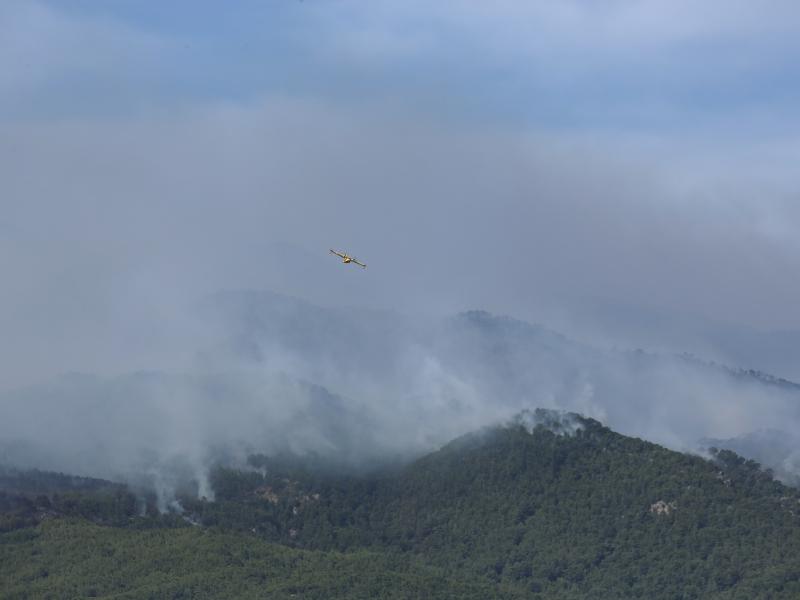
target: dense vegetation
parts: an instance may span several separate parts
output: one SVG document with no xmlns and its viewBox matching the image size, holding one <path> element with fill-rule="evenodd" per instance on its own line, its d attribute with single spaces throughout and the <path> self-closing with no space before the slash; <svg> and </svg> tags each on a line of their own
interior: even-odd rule
<svg viewBox="0 0 800 600">
<path fill-rule="evenodd" d="M 165 526 L 176 521 L 174 516 L 159 515 L 155 506 L 155 499 L 152 494 L 144 493 L 136 494 L 123 485 L 99 479 L 60 474 L 35 470 L 23 471 L 0 466 L 0 533 L 34 525 L 44 520 L 59 517 L 82 517 L 98 524 L 121 526 Z"/>
<path fill-rule="evenodd" d="M 47 589 L 56 597 L 124 593 L 131 597 L 281 597 L 372 598 L 536 597 L 547 598 L 800 598 L 800 493 L 777 482 L 757 464 L 722 449 L 711 462 L 617 434 L 589 419 L 568 419 L 541 412 L 506 426 L 470 434 L 407 466 L 368 476 L 336 475 L 317 464 L 256 456 L 249 471 L 218 468 L 211 474 L 217 501 L 184 500 L 184 519 L 137 515 L 137 507 L 122 502 L 125 491 L 104 489 L 82 492 L 88 502 L 81 511 L 55 511 L 57 515 L 80 515 L 84 519 L 34 518 L 42 524 L 0 534 L 0 580 L 10 597 L 44 597 Z"/>
<path fill-rule="evenodd" d="M 49 520 L 35 529 L 24 529 L 0 537 L 0 578 L 3 598 L 152 598 L 235 599 L 264 598 L 352 599 L 375 598 L 407 599 L 416 598 L 516 598 L 475 578 L 447 577 L 441 569 L 424 565 L 413 557 L 365 552 L 347 553 L 302 551 L 264 542 L 253 537 L 205 530 L 196 527 L 138 530 L 111 528 L 74 520 Z"/>
</svg>

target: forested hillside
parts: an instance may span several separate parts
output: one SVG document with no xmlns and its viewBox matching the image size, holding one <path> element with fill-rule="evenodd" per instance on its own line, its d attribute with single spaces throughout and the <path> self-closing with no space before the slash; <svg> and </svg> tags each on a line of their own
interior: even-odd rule
<svg viewBox="0 0 800 600">
<path fill-rule="evenodd" d="M 511 599 L 523 596 L 481 581 L 476 577 L 446 575 L 443 569 L 425 565 L 417 557 L 363 551 L 348 553 L 304 551 L 266 543 L 253 537 L 189 527 L 139 530 L 102 527 L 84 521 L 57 520 L 45 522 L 39 528 L 22 530 L 0 536 L 0 597 L 5 598 L 133 598 L 257 599 L 269 598 L 348 599 L 378 598 L 403 599 L 420 598 Z"/>
<path fill-rule="evenodd" d="M 71 597 L 91 587 L 98 597 L 122 591 L 129 597 L 274 597 L 295 593 L 299 597 L 442 597 L 641 598 L 800 598 L 800 493 L 773 480 L 770 473 L 728 451 L 716 451 L 712 462 L 614 433 L 594 420 L 541 411 L 524 414 L 508 425 L 471 433 L 408 465 L 365 475 L 330 472 L 322 459 L 252 456 L 249 470 L 216 469 L 211 476 L 217 501 L 183 499 L 182 516 L 140 516 L 132 506 L 114 513 L 108 490 L 88 492 L 78 521 L 54 514 L 32 529 L 27 522 L 0 537 L 0 576 L 10 597 L 25 597 L 25 590 L 52 590 L 56 597 Z M 106 497 L 106 505 L 95 499 L 96 515 L 88 498 Z"/>
</svg>

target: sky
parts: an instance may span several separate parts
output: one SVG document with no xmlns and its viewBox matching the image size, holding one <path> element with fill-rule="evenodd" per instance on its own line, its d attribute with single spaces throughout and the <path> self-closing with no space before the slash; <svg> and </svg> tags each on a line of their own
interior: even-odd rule
<svg viewBox="0 0 800 600">
<path fill-rule="evenodd" d="M 680 450 L 694 449 L 701 437 L 727 438 L 770 429 L 799 430 L 797 387 L 724 369 L 711 361 L 800 381 L 800 4 L 786 0 L 668 0 L 454 1 L 257 0 L 145 2 L 133 0 L 4 0 L 0 13 L 0 461 L 152 484 L 166 507 L 181 472 L 196 480 L 201 495 L 208 495 L 207 468 L 221 454 L 285 449 L 338 454 L 350 462 L 433 449 L 454 436 L 536 406 L 582 412 L 614 428 Z M 794 436 L 773 465 L 796 477 L 799 451 Z M 327 249 L 347 250 L 368 264 L 366 271 L 341 264 Z"/>
<path fill-rule="evenodd" d="M 9 0 L 0 5 L 0 267 L 4 282 L 0 305 L 0 388 L 14 387 L 67 371 L 112 373 L 185 364 L 206 332 L 185 308 L 208 294 L 227 289 L 268 289 L 324 304 L 442 315 L 478 307 L 543 323 L 594 343 L 686 351 L 787 377 L 799 377 L 800 223 L 800 131 L 800 9 L 795 2 L 726 0 L 512 2 L 295 0 L 169 3 Z M 366 272 L 335 270 L 328 247 L 350 251 L 370 265 Z"/>
</svg>

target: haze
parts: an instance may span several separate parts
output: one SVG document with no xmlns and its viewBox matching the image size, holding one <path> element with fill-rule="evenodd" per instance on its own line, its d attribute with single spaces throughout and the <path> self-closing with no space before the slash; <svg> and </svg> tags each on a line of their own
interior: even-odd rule
<svg viewBox="0 0 800 600">
<path fill-rule="evenodd" d="M 112 378 L 139 371 L 206 373 L 201 357 L 229 335 L 196 307 L 224 290 L 269 290 L 327 307 L 387 311 L 412 320 L 439 319 L 473 308 L 537 322 L 601 350 L 642 347 L 663 353 L 692 352 L 705 359 L 800 380 L 800 207 L 798 203 L 800 10 L 794 2 L 668 1 L 466 2 L 238 1 L 221 8 L 210 2 L 161 3 L 10 0 L 0 6 L 0 378 L 0 387 L 11 395 L 71 371 Z M 614 425 L 681 445 L 694 436 L 744 433 L 744 421 L 766 405 L 776 409 L 759 425 L 775 426 L 795 413 L 743 392 L 736 400 L 736 426 L 717 428 L 719 413 L 695 427 L 687 414 L 676 412 L 668 431 L 620 418 Z M 454 433 L 498 415 L 484 397 Z M 333 246 L 367 261 L 368 270 L 347 269 L 326 253 Z M 124 427 L 126 411 L 92 427 Z M 36 420 L 15 408 L 14 421 Z M 142 396 L 133 393 L 125 402 L 135 409 Z M 347 397 L 367 398 L 350 386 Z"/>
</svg>

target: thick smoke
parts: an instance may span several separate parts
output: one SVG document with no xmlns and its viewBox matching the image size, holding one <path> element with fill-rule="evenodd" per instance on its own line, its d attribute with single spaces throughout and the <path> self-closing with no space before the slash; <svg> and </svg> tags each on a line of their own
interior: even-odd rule
<svg viewBox="0 0 800 600">
<path fill-rule="evenodd" d="M 710 448 L 714 447 L 728 449 L 758 462 L 764 467 L 770 468 L 776 477 L 784 482 L 800 488 L 800 439 L 794 427 L 789 431 L 774 429 L 762 429 L 731 438 L 725 439 L 719 439 L 707 438 L 700 441 L 701 448 Z"/>
<path fill-rule="evenodd" d="M 676 449 L 691 449 L 701 437 L 732 437 L 760 428 L 776 428 L 800 422 L 800 388 L 789 383 L 701 362 L 691 357 L 604 349 L 578 343 L 545 328 L 475 310 L 439 320 L 387 312 L 321 307 L 272 293 L 233 292 L 211 296 L 197 308 L 198 316 L 218 333 L 214 343 L 198 349 L 193 367 L 184 371 L 137 373 L 114 376 L 71 375 L 3 395 L 4 418 L 0 424 L 0 462 L 119 479 L 156 489 L 161 507 L 169 506 L 178 487 L 190 481 L 194 494 L 214 498 L 205 473 L 216 460 L 243 466 L 249 453 L 315 455 L 341 467 L 364 468 L 431 450 L 458 435 L 538 407 L 572 411 L 596 418 L 624 433 L 641 436 Z"/>
<path fill-rule="evenodd" d="M 0 461 L 127 480 L 156 490 L 163 509 L 186 481 L 196 495 L 213 496 L 204 474 L 216 459 L 240 465 L 250 451 L 310 453 L 359 468 L 425 451 L 463 432 L 537 406 L 570 410 L 600 419 L 620 431 L 685 449 L 702 437 L 729 439 L 756 429 L 798 428 L 796 387 L 681 357 L 676 351 L 800 380 L 800 224 L 796 103 L 791 102 L 799 24 L 797 3 L 779 0 L 767 11 L 746 2 L 666 2 L 547 3 L 313 2 L 250 3 L 220 20 L 217 9 L 197 6 L 190 19 L 176 2 L 131 11 L 125 3 L 66 3 L 6 0 L 0 7 Z M 369 262 L 368 271 L 342 269 L 325 253 L 338 244 Z M 216 291 L 256 287 L 310 300 L 314 305 L 269 294 L 231 293 L 186 305 Z M 549 325 L 549 329 L 479 312 L 461 312 L 476 307 Z"/>
</svg>

